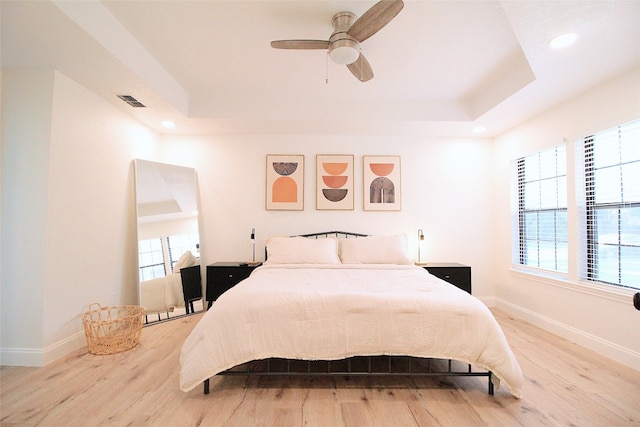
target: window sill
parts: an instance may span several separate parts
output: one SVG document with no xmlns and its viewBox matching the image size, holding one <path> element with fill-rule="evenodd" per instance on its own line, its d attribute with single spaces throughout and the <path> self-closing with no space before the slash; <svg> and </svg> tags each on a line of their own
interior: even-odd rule
<svg viewBox="0 0 640 427">
<path fill-rule="evenodd" d="M 546 279 L 553 280 L 565 283 L 568 282 L 568 276 L 566 273 L 556 272 L 558 271 L 547 270 L 531 267 L 520 265 L 512 265 L 510 271 L 517 274 L 518 273 L 525 277 L 537 277 Z"/>
<path fill-rule="evenodd" d="M 537 282 L 545 285 L 549 285 L 576 292 L 627 304 L 632 302 L 633 296 L 637 291 L 633 289 L 619 287 L 582 280 L 576 281 L 569 280 L 567 276 L 561 273 L 556 273 L 530 269 L 524 269 L 513 266 L 510 270 L 511 276 Z"/>
</svg>

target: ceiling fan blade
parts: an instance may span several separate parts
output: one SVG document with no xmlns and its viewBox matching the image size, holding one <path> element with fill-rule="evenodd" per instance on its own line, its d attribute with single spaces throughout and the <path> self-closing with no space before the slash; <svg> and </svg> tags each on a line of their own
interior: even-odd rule
<svg viewBox="0 0 640 427">
<path fill-rule="evenodd" d="M 329 45 L 329 41 L 321 40 L 277 40 L 271 42 L 271 47 L 279 49 L 328 49 Z"/>
<path fill-rule="evenodd" d="M 370 65 L 362 53 L 361 53 L 356 61 L 352 63 L 347 65 L 348 68 L 356 78 L 362 82 L 368 81 L 372 79 L 374 75 L 372 69 Z"/>
<path fill-rule="evenodd" d="M 402 9 L 404 5 L 403 0 L 381 0 L 369 9 L 359 18 L 354 23 L 346 33 L 358 41 L 362 42 L 376 33 L 392 20 Z"/>
</svg>

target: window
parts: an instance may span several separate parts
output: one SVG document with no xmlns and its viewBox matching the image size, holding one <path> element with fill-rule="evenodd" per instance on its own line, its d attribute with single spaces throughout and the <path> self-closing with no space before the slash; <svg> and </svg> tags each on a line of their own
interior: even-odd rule
<svg viewBox="0 0 640 427">
<path fill-rule="evenodd" d="M 173 268 L 178 259 L 187 251 L 191 251 L 194 256 L 199 257 L 199 233 L 190 233 L 156 238 L 139 241 L 139 271 L 140 281 L 148 280 L 165 276 L 173 272 Z"/>
<path fill-rule="evenodd" d="M 168 248 L 171 270 L 173 271 L 175 264 L 182 255 L 187 251 L 191 251 L 194 256 L 198 257 L 199 239 L 198 233 L 191 233 L 189 234 L 184 234 L 168 236 L 167 239 Z"/>
<path fill-rule="evenodd" d="M 566 273 L 568 269 L 567 225 L 567 194 L 566 149 L 565 144 L 518 159 L 512 163 L 512 181 L 515 185 L 512 198 L 513 204 L 513 260 L 514 264 Z"/>
<path fill-rule="evenodd" d="M 584 216 L 585 256 L 581 275 L 583 279 L 632 288 L 640 290 L 640 120 L 586 137 L 583 142 L 584 170 Z"/>
<path fill-rule="evenodd" d="M 161 238 L 153 238 L 155 239 L 139 240 L 139 271 L 140 281 L 143 281 L 165 276 L 166 272 L 165 268 L 164 255 Z"/>
</svg>

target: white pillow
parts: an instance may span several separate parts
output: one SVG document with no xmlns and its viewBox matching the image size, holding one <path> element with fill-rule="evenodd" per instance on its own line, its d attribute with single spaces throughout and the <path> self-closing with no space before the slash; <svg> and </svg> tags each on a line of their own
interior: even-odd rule
<svg viewBox="0 0 640 427">
<path fill-rule="evenodd" d="M 372 236 L 357 238 L 339 239 L 339 255 L 342 263 L 347 264 L 395 264 L 408 265 L 414 263 L 408 256 L 408 245 L 406 235 L 391 235 L 389 236 Z"/>
<path fill-rule="evenodd" d="M 196 259 L 194 255 L 190 251 L 186 251 L 176 262 L 174 265 L 174 273 L 179 273 L 180 269 L 192 266 L 196 263 Z"/>
<path fill-rule="evenodd" d="M 316 239 L 300 237 L 272 237 L 266 242 L 267 258 L 265 264 L 339 264 L 340 260 L 338 256 L 337 240 L 333 238 L 324 238 Z"/>
</svg>

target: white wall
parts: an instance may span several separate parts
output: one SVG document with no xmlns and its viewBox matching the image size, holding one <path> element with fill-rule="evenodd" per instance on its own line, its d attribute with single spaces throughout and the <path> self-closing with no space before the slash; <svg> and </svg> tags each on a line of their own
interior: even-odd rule
<svg viewBox="0 0 640 427">
<path fill-rule="evenodd" d="M 574 142 L 588 135 L 640 117 L 640 69 L 636 69 L 589 91 L 509 131 L 495 140 L 494 176 L 493 185 L 495 189 L 493 227 L 495 231 L 495 276 L 498 283 L 496 296 L 498 306 L 537 325 L 640 370 L 640 313 L 632 307 L 632 291 L 603 286 L 588 286 L 580 283 L 578 272 L 579 261 L 577 241 L 578 225 L 575 202 L 575 187 Z M 566 139 L 568 146 L 568 164 L 569 218 L 569 273 L 566 280 L 554 280 L 512 270 L 511 262 L 510 189 L 509 162 L 514 159 L 558 144 Z"/>
<path fill-rule="evenodd" d="M 90 303 L 97 302 L 108 305 L 137 303 L 135 284 L 137 280 L 132 158 L 157 152 L 157 136 L 111 104 L 56 71 L 3 70 L 2 243 L 2 319 L 1 364 L 43 365 L 84 344 L 81 316 Z"/>
<path fill-rule="evenodd" d="M 35 71 L 9 72 L 3 69 L 2 80 L 2 251 L 1 290 L 2 298 L 0 343 L 2 347 L 12 349 L 9 353 L 3 352 L 2 362 L 13 354 L 19 352 L 30 354 L 41 348 L 42 344 L 44 260 L 46 251 L 45 243 L 42 237 L 46 230 L 47 192 L 47 180 L 49 164 L 49 145 L 54 73 L 50 71 Z"/>
<path fill-rule="evenodd" d="M 411 257 L 417 257 L 417 229 L 422 228 L 427 236 L 422 253 L 423 262 L 453 261 L 472 265 L 474 295 L 491 300 L 494 293 L 491 271 L 491 233 L 490 229 L 491 207 L 487 202 L 491 197 L 491 142 L 480 139 L 461 139 L 354 136 L 263 136 L 254 136 L 163 137 L 164 148 L 189 146 L 202 154 L 193 159 L 198 173 L 201 202 L 201 255 L 204 264 L 220 261 L 245 261 L 251 259 L 250 230 L 256 228 L 257 259 L 264 259 L 264 241 L 274 235 L 286 235 L 331 230 L 343 230 L 374 234 L 406 233 L 409 238 Z M 265 171 L 267 154 L 301 154 L 305 155 L 304 211 L 265 211 Z M 363 211 L 362 155 L 401 155 L 402 183 L 402 210 L 398 212 L 381 212 Z M 353 211 L 316 211 L 315 154 L 354 154 L 355 206 Z"/>
<path fill-rule="evenodd" d="M 164 236 L 183 234 L 198 233 L 198 219 L 194 216 L 186 219 L 179 219 L 163 221 L 146 222 L 142 222 L 137 225 L 138 240 L 152 239 Z"/>
</svg>

